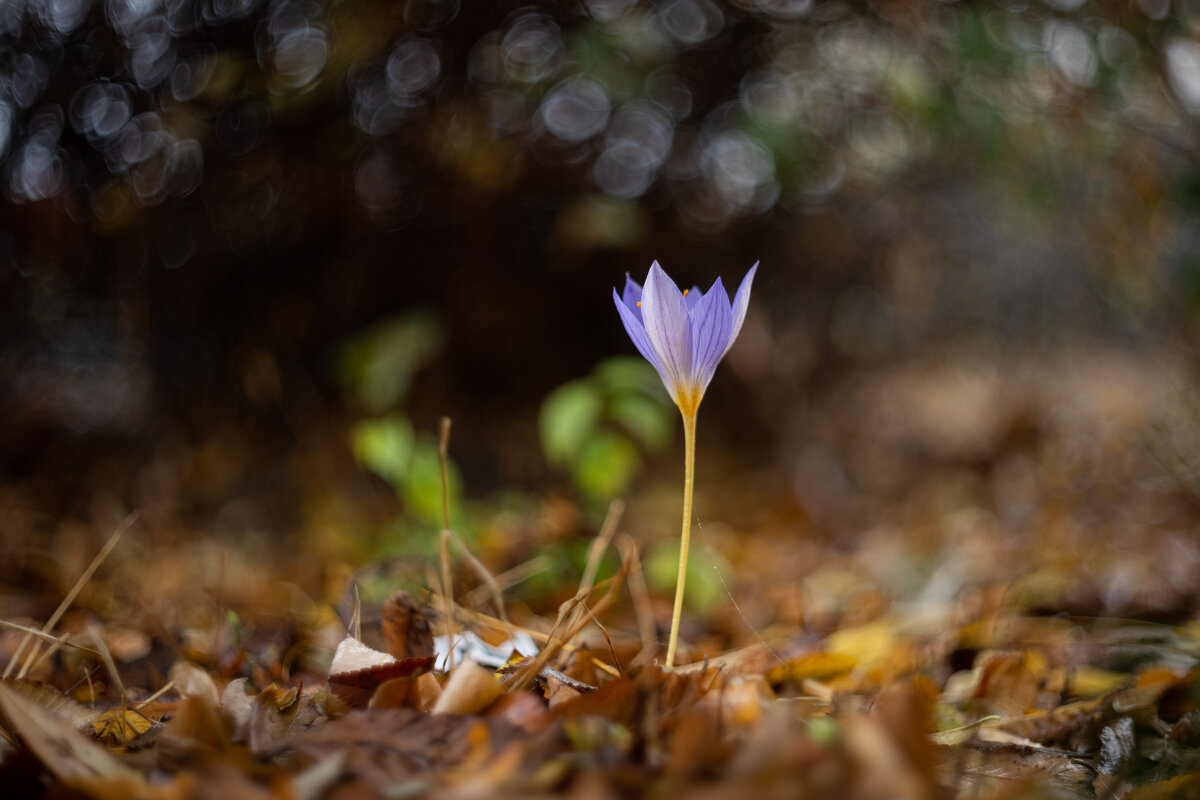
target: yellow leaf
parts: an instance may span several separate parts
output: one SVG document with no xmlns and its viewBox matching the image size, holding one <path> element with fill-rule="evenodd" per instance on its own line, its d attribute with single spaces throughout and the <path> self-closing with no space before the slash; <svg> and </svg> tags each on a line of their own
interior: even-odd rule
<svg viewBox="0 0 1200 800">
<path fill-rule="evenodd" d="M 831 654 L 848 656 L 854 659 L 857 664 L 862 665 L 886 659 L 896 645 L 897 637 L 890 624 L 885 619 L 860 626 L 840 630 L 830 635 L 826 642 L 826 649 Z"/>
<path fill-rule="evenodd" d="M 772 684 L 791 682 L 799 683 L 808 679 L 823 681 L 836 677 L 852 670 L 858 663 L 852 655 L 846 653 L 810 652 L 792 659 L 771 669 L 767 675 L 768 681 Z"/>
<path fill-rule="evenodd" d="M 138 712 L 128 708 L 115 708 L 103 713 L 91 723 L 94 736 L 110 746 L 121 746 L 127 744 L 132 740 L 145 733 L 153 726 L 154 722 Z"/>
</svg>

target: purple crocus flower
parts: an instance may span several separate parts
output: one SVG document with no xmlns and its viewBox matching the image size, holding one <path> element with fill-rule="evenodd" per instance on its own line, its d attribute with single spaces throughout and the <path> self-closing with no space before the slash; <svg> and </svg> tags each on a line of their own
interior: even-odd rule
<svg viewBox="0 0 1200 800">
<path fill-rule="evenodd" d="M 651 266 L 643 288 L 628 275 L 622 296 L 613 291 L 613 297 L 625 328 L 637 349 L 657 370 L 669 394 L 685 416 L 694 416 L 719 363 L 734 342 L 742 326 L 747 310 L 757 263 L 745 274 L 732 303 L 719 277 L 706 293 L 697 287 L 682 293 L 656 261 Z"/>
</svg>

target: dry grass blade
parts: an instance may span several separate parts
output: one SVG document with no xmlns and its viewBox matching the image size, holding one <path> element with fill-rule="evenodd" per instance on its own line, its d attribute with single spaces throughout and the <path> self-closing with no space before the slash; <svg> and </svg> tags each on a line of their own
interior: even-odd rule
<svg viewBox="0 0 1200 800">
<path fill-rule="evenodd" d="M 496 631 L 506 631 L 504 625 L 500 620 L 483 613 L 459 607 L 457 611 L 460 619 L 470 624 L 482 625 Z M 545 644 L 552 640 L 552 635 L 541 631 L 511 623 L 507 628 L 512 631 L 526 634 L 537 643 Z M 592 665 L 615 678 L 621 674 L 620 670 L 593 656 L 589 656 Z M 576 652 L 577 648 L 567 642 L 561 642 L 560 646 L 562 650 L 571 653 Z"/>
<path fill-rule="evenodd" d="M 132 708 L 136 710 L 140 709 L 152 703 L 164 695 L 176 688 L 176 684 L 174 680 L 170 680 L 158 690 L 143 700 L 133 705 Z"/>
<path fill-rule="evenodd" d="M 356 640 L 361 640 L 361 599 L 357 582 L 354 586 L 354 605 L 349 627 L 351 633 Z"/>
<path fill-rule="evenodd" d="M 439 535 L 438 549 L 440 568 L 440 581 L 439 592 L 443 600 L 444 633 L 448 643 L 446 668 L 452 671 L 454 667 L 454 605 L 448 541 L 451 535 L 449 517 L 448 456 L 448 449 L 452 420 L 448 417 L 443 417 L 439 426 L 438 455 L 441 481 L 443 512 L 443 528 Z"/>
<path fill-rule="evenodd" d="M 42 633 L 47 633 L 54 628 L 99 567 L 116 546 L 123 534 L 135 523 L 139 516 L 139 512 L 135 511 L 125 517 L 80 577 L 42 628 Z M 12 672 L 25 650 L 34 639 L 28 632 L 18 647 L 1 677 L 7 678 L 11 676 Z M 22 679 L 36 663 L 39 647 L 34 645 L 17 676 Z"/>
<path fill-rule="evenodd" d="M 656 633 L 650 595 L 640 559 L 636 542 L 629 536 L 624 534 L 616 540 L 616 544 L 621 553 L 622 560 L 633 564 L 628 579 L 628 586 L 634 609 L 642 648 L 634 658 L 632 663 L 636 665 L 645 663 L 652 659 L 657 651 Z"/>
<path fill-rule="evenodd" d="M 98 630 L 93 628 L 88 631 L 95 644 L 101 659 L 120 694 L 122 705 L 124 705 L 127 695 L 126 689 L 121 679 L 117 667 L 107 646 L 104 642 Z"/>
<path fill-rule="evenodd" d="M 448 543 L 451 533 L 447 528 L 440 531 L 438 548 L 440 568 L 440 577 L 438 593 L 442 599 L 444 632 L 448 643 L 446 669 L 452 672 L 455 666 L 453 641 L 456 630 L 454 622 L 454 614 L 455 608 L 450 566 L 450 557 Z"/>
<path fill-rule="evenodd" d="M 580 593 L 590 588 L 593 584 L 603 556 L 615 534 L 625 507 L 623 501 L 615 499 L 610 504 L 598 535 L 594 539 L 589 548 L 588 558 L 579 586 Z"/>
<path fill-rule="evenodd" d="M 464 559 L 484 583 L 486 588 L 490 591 L 494 603 L 497 607 L 497 612 L 502 623 L 506 629 L 511 627 L 505 610 L 501 588 L 495 577 L 490 572 L 470 551 L 464 542 L 451 530 L 447 529 L 442 532 L 443 541 L 452 540 L 458 547 Z M 444 568 L 443 580 L 449 580 Z"/>
<path fill-rule="evenodd" d="M 531 559 L 516 566 L 494 577 L 494 583 L 501 593 L 508 589 L 545 572 L 551 565 L 551 559 L 545 555 L 537 555 Z M 464 604 L 473 608 L 478 606 L 490 595 L 494 598 L 497 593 L 491 583 L 486 583 L 467 593 L 463 599 Z"/>
<path fill-rule="evenodd" d="M 542 669 L 583 629 L 613 604 L 631 566 L 627 560 L 623 560 L 620 571 L 614 576 L 594 586 L 580 592 L 561 606 L 556 623 L 543 650 L 523 667 L 510 684 L 510 691 L 526 687 L 540 674 Z M 566 628 L 565 633 L 560 637 L 556 637 L 555 633 L 592 592 L 606 585 L 608 590 L 593 607 L 589 608 L 581 619 Z"/>
<path fill-rule="evenodd" d="M 70 634 L 64 634 L 60 636 L 56 636 L 37 629 L 0 619 L 0 627 L 5 627 L 24 632 L 29 636 L 42 639 L 51 643 L 51 649 L 48 653 L 53 651 L 59 647 L 70 647 L 96 656 L 100 655 L 98 651 L 83 645 L 70 641 Z"/>
</svg>

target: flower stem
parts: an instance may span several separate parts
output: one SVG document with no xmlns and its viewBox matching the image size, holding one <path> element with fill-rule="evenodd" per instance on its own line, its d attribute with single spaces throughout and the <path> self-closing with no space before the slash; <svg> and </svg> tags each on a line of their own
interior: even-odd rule
<svg viewBox="0 0 1200 800">
<path fill-rule="evenodd" d="M 683 512 L 679 567 L 669 641 L 665 664 L 665 668 L 668 672 L 673 669 L 685 588 L 691 526 L 694 474 L 696 411 L 682 411 L 685 443 L 685 474 Z"/>
</svg>

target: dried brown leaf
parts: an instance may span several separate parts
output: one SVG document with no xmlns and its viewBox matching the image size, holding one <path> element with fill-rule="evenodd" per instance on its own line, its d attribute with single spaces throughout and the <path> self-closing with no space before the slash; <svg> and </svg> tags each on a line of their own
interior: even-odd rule
<svg viewBox="0 0 1200 800">
<path fill-rule="evenodd" d="M 62 781 L 102 777 L 139 782 L 141 778 L 125 767 L 104 749 L 86 737 L 67 722 L 51 713 L 31 699 L 23 696 L 6 684 L 0 684 L 0 711 L 10 729 L 16 732 L 25 745 L 45 768 Z"/>
<path fill-rule="evenodd" d="M 194 696 L 216 708 L 220 702 L 220 696 L 212 676 L 204 669 L 189 661 L 178 661 L 170 669 L 168 677 L 175 685 L 180 694 L 184 696 Z"/>
<path fill-rule="evenodd" d="M 36 681 L 24 679 L 2 679 L 0 684 L 29 699 L 53 715 L 67 722 L 73 727 L 81 730 L 86 728 L 96 716 L 97 712 L 72 699 L 54 688 Z"/>
<path fill-rule="evenodd" d="M 435 657 L 431 655 L 397 661 L 389 656 L 388 662 L 354 671 L 337 673 L 330 676 L 329 689 L 332 694 L 351 708 L 366 708 L 376 692 L 383 684 L 400 679 L 412 681 L 433 667 Z"/>
<path fill-rule="evenodd" d="M 233 724 L 233 737 L 235 741 L 244 741 L 247 735 L 252 706 L 252 700 L 245 690 L 248 678 L 239 678 L 228 683 L 222 692 L 219 707 L 229 718 Z"/>
<path fill-rule="evenodd" d="M 393 656 L 398 659 L 429 656 L 434 654 L 432 631 L 428 619 L 427 607 L 418 603 L 406 592 L 398 591 L 384 603 L 381 614 L 384 635 L 388 651 Z"/>
<path fill-rule="evenodd" d="M 457 666 L 451 675 L 432 710 L 433 714 L 455 714 L 462 715 L 478 713 L 496 701 L 505 691 L 504 686 L 494 672 L 468 660 Z"/>
<path fill-rule="evenodd" d="M 294 688 L 286 689 L 272 685 L 259 694 L 252 703 L 248 732 L 248 744 L 254 753 L 263 754 L 278 747 L 290 734 L 324 722 L 326 718 L 319 701 L 320 696 L 308 693 L 301 694 Z"/>
</svg>

